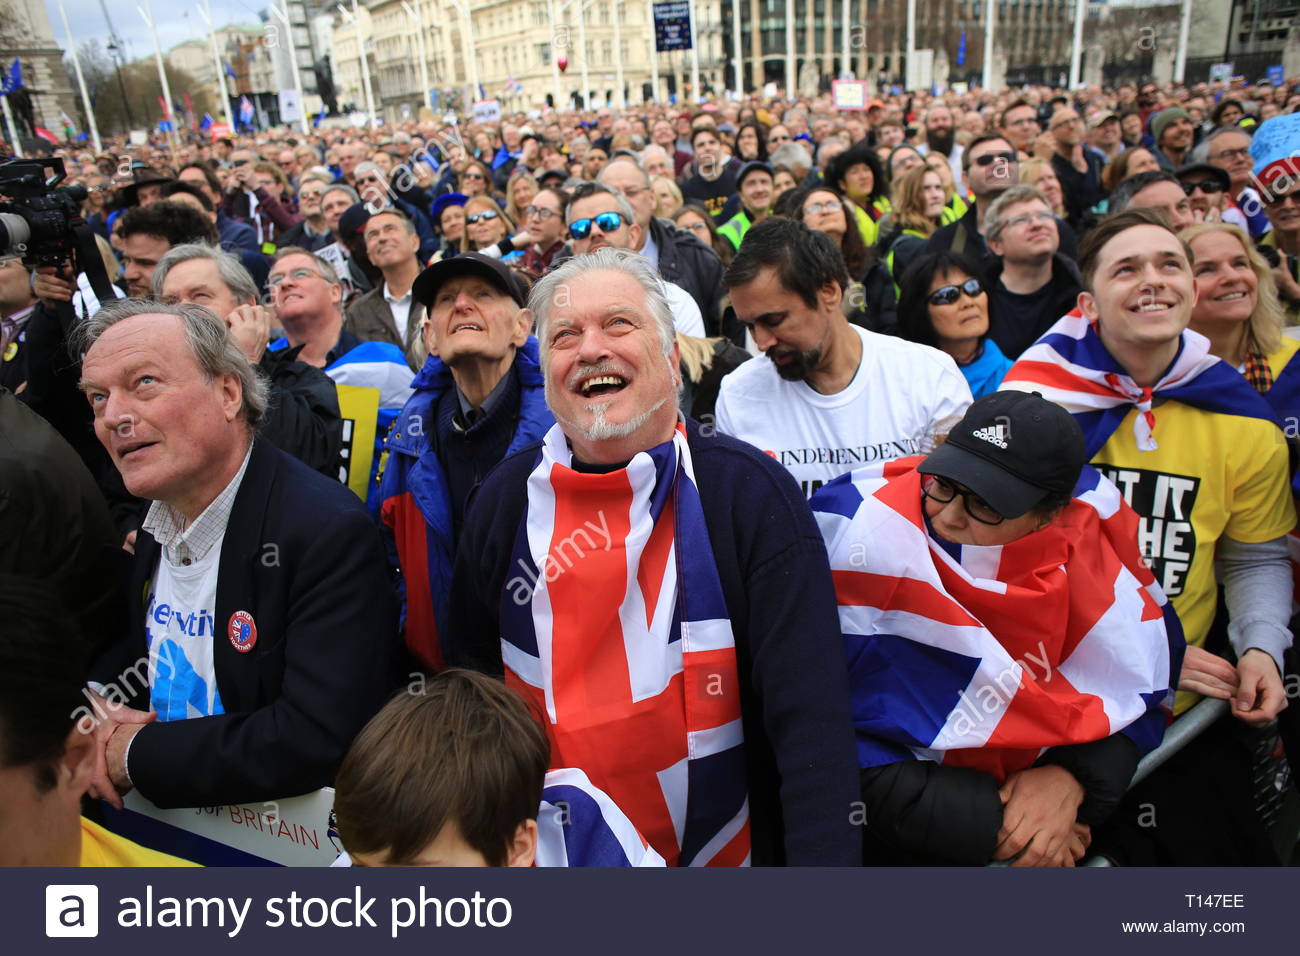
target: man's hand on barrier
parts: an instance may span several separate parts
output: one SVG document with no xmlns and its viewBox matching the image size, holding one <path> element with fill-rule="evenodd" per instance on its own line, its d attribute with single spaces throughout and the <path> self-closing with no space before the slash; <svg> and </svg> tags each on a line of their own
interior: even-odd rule
<svg viewBox="0 0 1300 956">
<path fill-rule="evenodd" d="M 110 703 L 94 691 L 86 690 L 94 713 L 100 717 L 95 729 L 96 759 L 88 791 L 91 796 L 103 799 L 111 805 L 120 809 L 122 805 L 121 798 L 112 776 L 113 769 L 110 765 L 110 744 L 117 728 L 123 725 L 142 725 L 156 719 L 157 713 L 140 711 L 123 705 Z M 124 743 L 120 741 L 123 750 L 118 754 L 119 762 L 124 751 Z"/>
<path fill-rule="evenodd" d="M 993 858 L 1000 860 L 1014 859 L 1011 866 L 1060 866 L 1064 854 L 1069 854 L 1078 810 L 1085 796 L 1084 788 L 1070 772 L 1057 766 L 1044 766 L 1012 773 L 998 791 L 1004 805 L 1002 825 Z"/>
<path fill-rule="evenodd" d="M 1233 715 L 1247 724 L 1258 726 L 1272 721 L 1288 705 L 1283 685 L 1275 660 L 1265 651 L 1253 648 L 1246 651 L 1239 660 L 1236 671 L 1239 678 L 1239 685 L 1233 703 Z"/>
<path fill-rule="evenodd" d="M 1238 692 L 1239 674 L 1229 661 L 1202 648 L 1188 645 L 1186 651 L 1178 685 L 1179 690 L 1191 692 L 1218 699 L 1229 700 Z"/>
<path fill-rule="evenodd" d="M 52 266 L 45 266 L 37 269 L 34 276 L 33 285 L 33 291 L 37 298 L 51 308 L 56 308 L 59 302 L 72 302 L 74 288 L 70 281 L 60 276 L 60 268 Z"/>
</svg>

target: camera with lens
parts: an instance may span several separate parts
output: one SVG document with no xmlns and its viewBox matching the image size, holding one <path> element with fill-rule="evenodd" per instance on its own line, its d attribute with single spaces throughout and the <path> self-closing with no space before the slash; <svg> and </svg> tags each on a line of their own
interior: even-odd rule
<svg viewBox="0 0 1300 956">
<path fill-rule="evenodd" d="M 0 163 L 0 200 L 0 258 L 20 256 L 28 267 L 58 265 L 73 258 L 77 245 L 75 228 L 85 225 L 80 205 L 87 198 L 87 190 L 81 185 L 60 186 L 66 177 L 63 158 L 16 159 Z"/>
</svg>

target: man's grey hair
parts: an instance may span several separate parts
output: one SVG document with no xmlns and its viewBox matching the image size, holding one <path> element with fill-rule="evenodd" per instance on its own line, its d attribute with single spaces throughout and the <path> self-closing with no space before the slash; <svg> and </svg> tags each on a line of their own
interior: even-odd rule
<svg viewBox="0 0 1300 956">
<path fill-rule="evenodd" d="M 336 183 L 329 186 L 322 194 L 322 203 L 327 195 L 335 191 L 341 191 L 348 195 L 353 205 L 360 202 L 360 196 L 354 188 L 344 183 Z"/>
<path fill-rule="evenodd" d="M 375 174 L 378 179 L 382 182 L 387 182 L 387 175 L 379 165 L 371 161 L 364 161 L 357 164 L 353 172 L 354 177 L 358 178 L 364 175 Z"/>
<path fill-rule="evenodd" d="M 659 155 L 672 163 L 673 159 L 663 147 L 655 143 L 651 143 L 642 149 L 640 155 L 640 161 L 643 166 L 652 156 Z"/>
<path fill-rule="evenodd" d="M 781 165 L 795 172 L 797 180 L 802 181 L 809 173 L 814 165 L 808 150 L 801 144 L 792 141 L 783 143 L 769 154 L 769 163 L 774 166 Z"/>
<path fill-rule="evenodd" d="M 183 262 L 201 259 L 213 261 L 217 264 L 219 278 L 237 300 L 242 304 L 257 303 L 259 298 L 258 286 L 236 256 L 228 252 L 198 243 L 185 243 L 171 248 L 159 261 L 152 276 L 152 287 L 155 295 L 161 297 L 166 276 L 177 265 Z"/>
<path fill-rule="evenodd" d="M 1050 212 L 1051 205 L 1046 198 L 1036 187 L 1029 185 L 1014 185 L 1002 192 L 989 207 L 985 221 L 985 234 L 987 239 L 997 240 L 1005 229 L 1008 220 L 1007 211 L 1012 205 L 1032 201 L 1042 202 Z"/>
<path fill-rule="evenodd" d="M 565 223 L 571 222 L 572 209 L 577 202 L 595 195 L 609 195 L 615 198 L 620 212 L 628 225 L 634 224 L 636 220 L 635 211 L 625 196 L 619 191 L 598 182 L 583 182 L 572 192 L 570 200 L 565 209 Z"/>
<path fill-rule="evenodd" d="M 547 330 L 553 304 L 558 294 L 563 294 L 566 287 L 583 279 L 591 273 L 606 271 L 620 272 L 635 278 L 645 292 L 647 306 L 656 324 L 663 353 L 669 355 L 676 340 L 672 313 L 660 277 L 645 257 L 632 250 L 603 247 L 588 254 L 575 256 L 545 275 L 533 286 L 527 303 L 534 316 L 543 370 L 549 365 Z"/>
<path fill-rule="evenodd" d="M 165 303 L 150 299 L 128 298 L 116 300 L 105 305 L 73 332 L 71 343 L 75 354 L 84 355 L 109 328 L 118 323 L 139 315 L 173 315 L 181 318 L 189 348 L 208 383 L 221 375 L 233 375 L 240 381 L 242 396 L 241 414 L 251 432 L 255 432 L 265 419 L 269 400 L 268 385 L 229 335 L 225 321 L 203 306 L 190 303 Z"/>
<path fill-rule="evenodd" d="M 1222 126 L 1214 129 L 1192 150 L 1190 163 L 1208 163 L 1213 141 L 1221 136 L 1232 133 L 1245 135 L 1248 139 L 1252 137 L 1252 129 L 1236 126 Z"/>
<path fill-rule="evenodd" d="M 303 247 L 295 246 L 286 246 L 278 250 L 271 263 L 271 269 L 282 260 L 290 256 L 305 256 L 312 260 L 315 267 L 324 279 L 331 285 L 338 286 L 342 284 L 337 271 L 330 262 L 316 253 Z"/>
</svg>

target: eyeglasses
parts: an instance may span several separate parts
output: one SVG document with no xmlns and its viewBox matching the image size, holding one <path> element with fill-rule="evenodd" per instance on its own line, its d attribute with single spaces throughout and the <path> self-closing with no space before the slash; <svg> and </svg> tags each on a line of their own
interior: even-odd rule
<svg viewBox="0 0 1300 956">
<path fill-rule="evenodd" d="M 553 217 L 561 215 L 553 210 L 541 207 L 530 205 L 523 210 L 524 214 L 526 218 L 539 218 L 544 221 Z"/>
<path fill-rule="evenodd" d="M 769 137 L 768 143 L 778 143 L 791 141 L 792 137 L 785 135 L 774 135 Z"/>
<path fill-rule="evenodd" d="M 474 224 L 483 221 L 489 221 L 498 218 L 499 213 L 491 210 L 481 212 L 467 215 L 465 218 L 466 224 Z"/>
<path fill-rule="evenodd" d="M 1053 130 L 1059 129 L 1066 126 L 1073 126 L 1082 122 L 1078 116 L 1064 119 L 1050 125 L 1050 129 Z"/>
<path fill-rule="evenodd" d="M 972 159 L 972 163 L 981 167 L 987 167 L 999 161 L 1010 163 L 1018 163 L 1018 155 L 1014 152 L 992 152 L 983 154 Z"/>
<path fill-rule="evenodd" d="M 678 228 L 681 228 L 701 233 L 708 233 L 708 228 L 707 224 L 701 221 L 696 222 L 687 224 L 678 223 Z"/>
<path fill-rule="evenodd" d="M 1053 221 L 1055 217 L 1051 212 L 1045 211 L 1037 211 L 1039 212 L 1028 213 L 1016 216 L 1006 220 L 1002 225 L 1002 229 L 1012 228 L 1016 228 L 1022 225 L 1033 223 Z"/>
<path fill-rule="evenodd" d="M 1209 155 L 1210 160 L 1231 160 L 1248 158 L 1250 155 L 1250 151 L 1249 147 L 1241 147 L 1243 148 L 1227 149 Z"/>
<path fill-rule="evenodd" d="M 947 504 L 953 501 L 956 497 L 961 496 L 967 514 L 974 520 L 982 524 L 994 526 L 1002 523 L 1006 519 L 980 497 L 970 490 L 939 476 L 930 476 L 923 486 L 923 495 L 938 503 Z"/>
<path fill-rule="evenodd" d="M 271 275 L 267 280 L 268 286 L 273 288 L 279 286 L 287 279 L 291 279 L 297 282 L 313 277 L 319 277 L 324 278 L 316 270 L 306 267 L 300 267 L 286 273 Z"/>
<path fill-rule="evenodd" d="M 1219 181 L 1211 179 L 1201 181 L 1181 183 L 1184 192 L 1187 196 L 1191 196 L 1198 190 L 1207 195 L 1215 195 L 1223 191 L 1223 186 Z"/>
<path fill-rule="evenodd" d="M 466 172 L 462 174 L 462 179 L 486 181 L 486 177 L 480 173 L 474 172 Z"/>
<path fill-rule="evenodd" d="M 950 305 L 958 301 L 962 293 L 973 298 L 981 294 L 983 290 L 981 282 L 975 278 L 970 278 L 959 285 L 953 284 L 943 286 L 928 295 L 926 301 L 936 305 Z"/>
<path fill-rule="evenodd" d="M 622 227 L 623 217 L 620 212 L 606 212 L 593 217 L 589 217 L 576 220 L 569 225 L 569 234 L 572 239 L 577 240 L 585 239 L 590 235 L 593 224 L 598 227 L 602 233 L 613 233 Z"/>
<path fill-rule="evenodd" d="M 832 201 L 818 203 L 811 203 L 804 206 L 804 215 L 814 215 L 832 212 L 838 209 L 842 209 L 841 203 Z"/>
</svg>

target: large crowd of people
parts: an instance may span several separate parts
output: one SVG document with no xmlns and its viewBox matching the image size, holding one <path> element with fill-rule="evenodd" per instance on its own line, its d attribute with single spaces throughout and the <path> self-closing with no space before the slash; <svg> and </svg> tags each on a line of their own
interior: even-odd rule
<svg viewBox="0 0 1300 956">
<path fill-rule="evenodd" d="M 159 808 L 265 803 L 333 785 L 342 865 L 1074 865 L 1093 855 L 1122 865 L 1287 863 L 1255 800 L 1259 742 L 1277 738 L 1291 761 L 1300 750 L 1293 616 L 1300 368 L 1300 80 L 1229 83 L 891 94 L 848 112 L 825 96 L 514 113 L 496 122 L 438 120 L 109 144 L 104 154 L 58 148 L 99 251 L 56 265 L 0 260 L 0 863 L 153 865 L 166 859 L 103 826 L 132 790 Z M 1225 713 L 1137 786 L 1133 772 L 1173 722 L 1207 697 L 1228 702 Z"/>
</svg>

